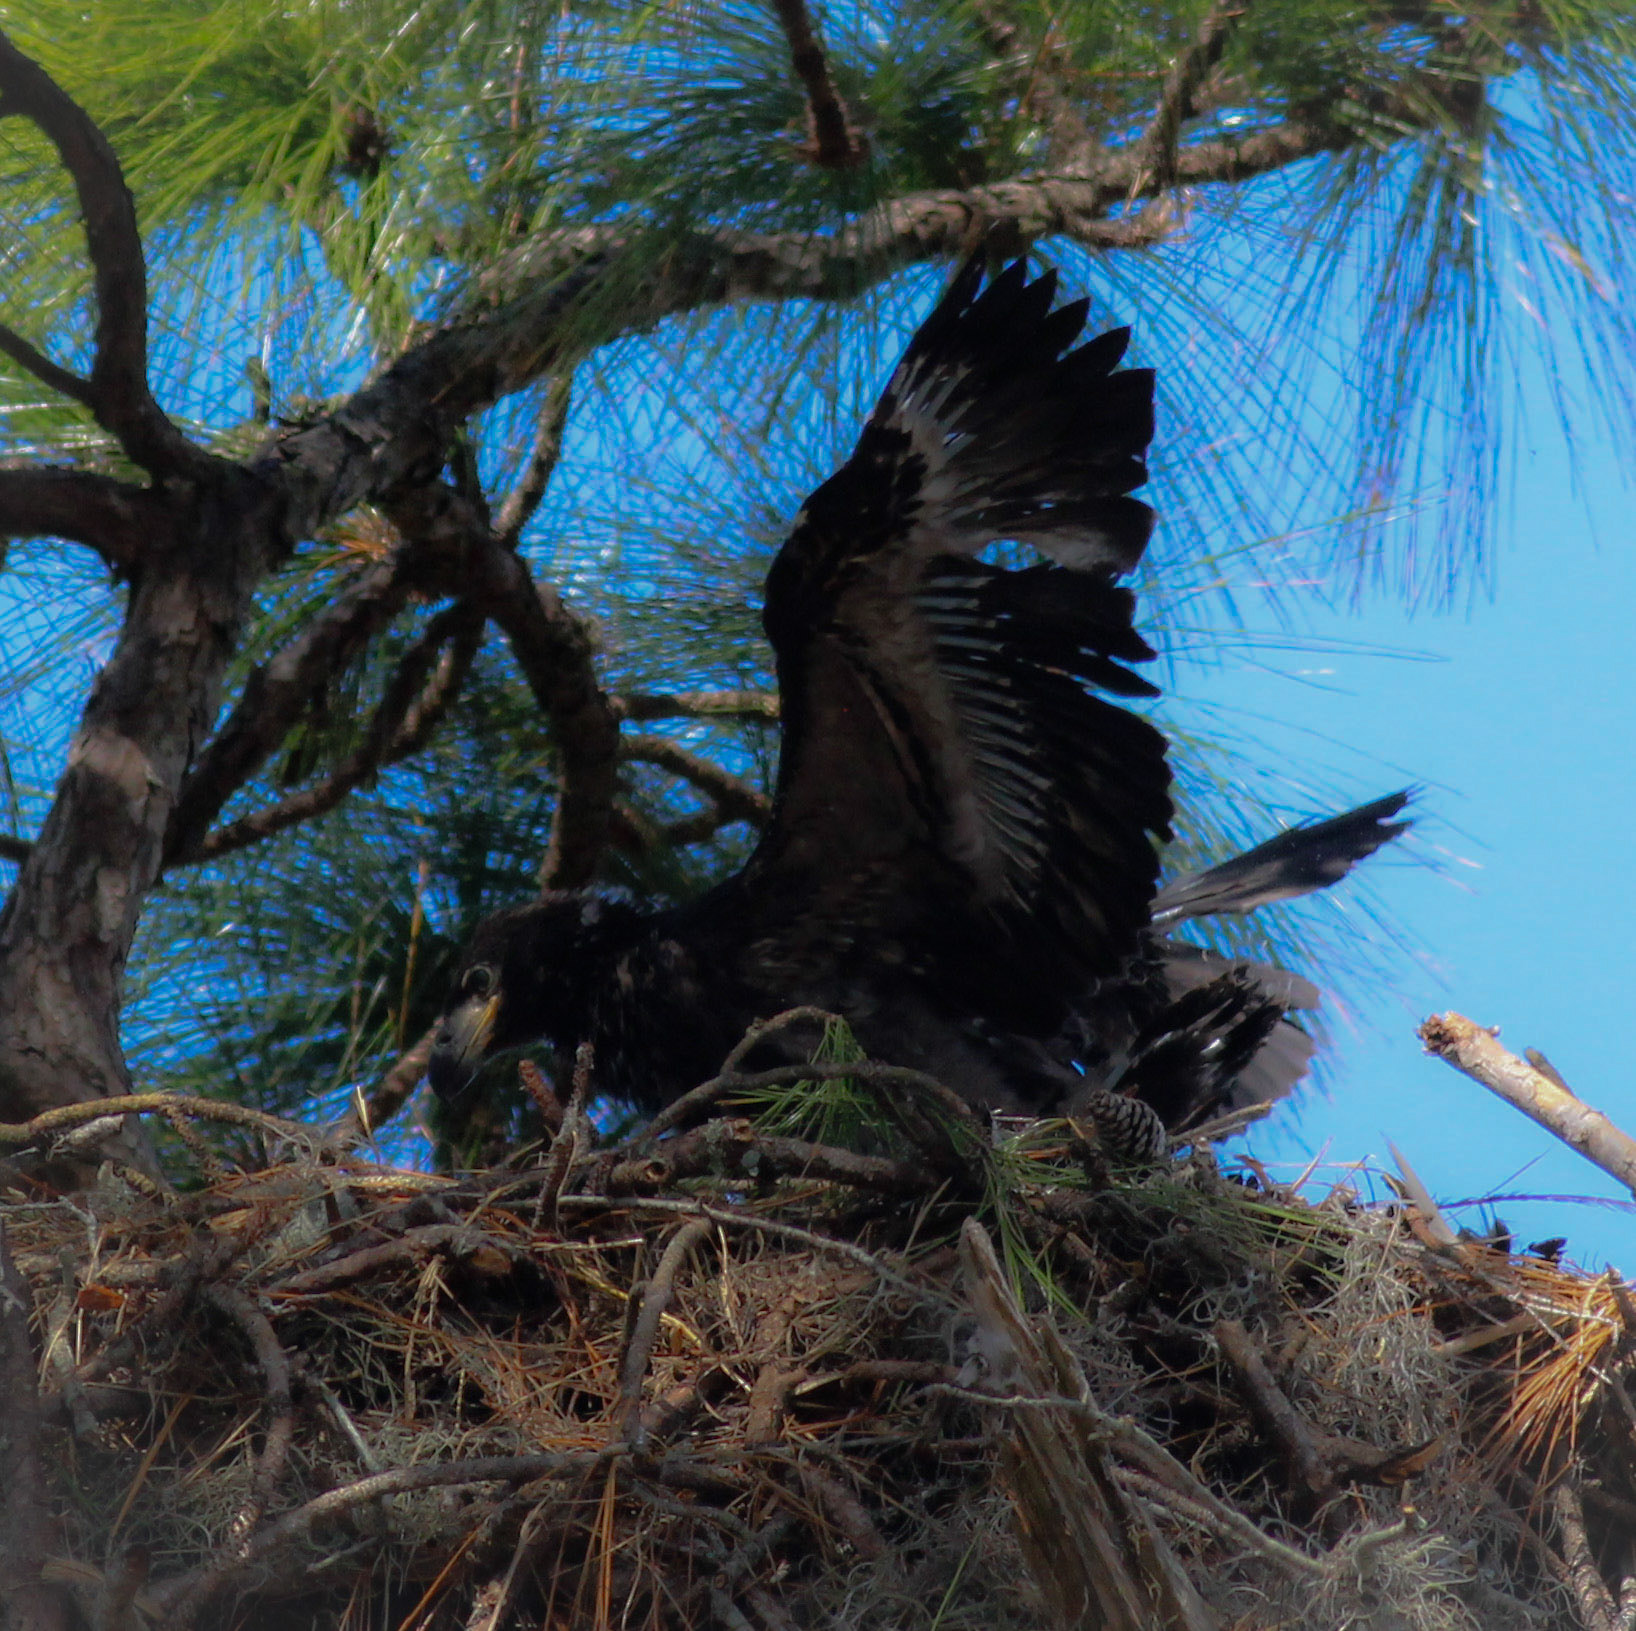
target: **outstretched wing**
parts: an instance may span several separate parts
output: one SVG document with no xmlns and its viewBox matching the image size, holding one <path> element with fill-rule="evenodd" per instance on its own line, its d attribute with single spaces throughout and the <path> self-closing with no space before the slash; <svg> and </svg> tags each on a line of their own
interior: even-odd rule
<svg viewBox="0 0 1636 1631">
<path fill-rule="evenodd" d="M 765 624 L 777 657 L 785 724 L 773 820 L 744 877 L 770 896 L 806 902 L 808 911 L 864 914 L 869 931 L 937 927 L 947 950 L 980 946 L 983 964 L 1006 962 L 1019 981 L 1048 976 L 1061 989 L 1115 968 L 1134 948 L 1156 886 L 1155 838 L 1167 835 L 1170 809 L 1164 739 L 1150 723 L 1100 696 L 1148 696 L 1154 689 L 1125 666 L 1154 655 L 1132 626 L 1133 595 L 1116 583 L 1142 556 L 1152 512 L 1129 494 L 1147 479 L 1143 456 L 1152 431 L 1152 373 L 1116 370 L 1129 334 L 1112 332 L 1070 351 L 1085 322 L 1083 300 L 1053 309 L 1055 274 L 1029 281 L 1020 262 L 985 286 L 978 261 L 962 271 L 909 346 L 848 462 L 810 496 L 768 575 Z M 1044 563 L 1006 570 L 981 558 L 997 541 L 1032 545 Z"/>
</svg>

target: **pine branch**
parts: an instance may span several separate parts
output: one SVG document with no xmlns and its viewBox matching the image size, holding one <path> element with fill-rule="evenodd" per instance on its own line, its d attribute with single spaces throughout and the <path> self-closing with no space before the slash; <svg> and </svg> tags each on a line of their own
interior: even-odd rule
<svg viewBox="0 0 1636 1631">
<path fill-rule="evenodd" d="M 80 107 L 0 32 L 0 115 L 26 116 L 51 141 L 75 185 L 92 267 L 98 312 L 91 377 L 87 382 L 66 374 L 21 341 L 32 361 L 9 346 L 7 352 L 64 393 L 87 404 L 132 460 L 155 475 L 209 468 L 215 461 L 187 440 L 164 414 L 152 396 L 147 377 L 147 269 L 133 201 L 112 146 Z M 57 378 L 40 374 L 41 365 Z"/>
<path fill-rule="evenodd" d="M 683 718 L 708 718 L 759 719 L 775 723 L 781 713 L 777 694 L 744 690 L 719 690 L 664 695 L 630 694 L 609 696 L 608 702 L 615 718 L 621 721 L 645 722 Z"/>
<path fill-rule="evenodd" d="M 550 846 L 541 870 L 541 887 L 575 887 L 589 880 L 606 844 L 616 781 L 619 732 L 594 672 L 594 643 L 587 623 L 566 608 L 554 589 L 534 581 L 520 557 L 500 541 L 476 507 L 445 485 L 434 484 L 399 490 L 384 503 L 385 512 L 420 555 L 502 630 L 549 724 L 558 755 L 559 801 Z"/>
<path fill-rule="evenodd" d="M 0 323 L 0 350 L 36 378 L 53 390 L 89 408 L 95 407 L 95 394 L 89 381 L 61 367 L 9 326 Z"/>
<path fill-rule="evenodd" d="M 571 404 L 572 374 L 564 373 L 551 381 L 540 414 L 535 436 L 522 480 L 503 505 L 494 528 L 498 540 L 507 548 L 516 548 L 524 529 L 542 501 L 561 454 L 563 436 Z"/>
<path fill-rule="evenodd" d="M 173 865 L 195 864 L 239 850 L 335 808 L 351 791 L 373 778 L 383 768 L 402 761 L 421 749 L 458 695 L 480 644 L 485 619 L 471 608 L 458 602 L 435 617 L 400 660 L 359 745 L 322 781 L 206 834 L 193 851 L 175 858 Z"/>
<path fill-rule="evenodd" d="M 620 756 L 624 761 L 650 764 L 686 781 L 710 799 L 725 821 L 744 820 L 758 827 L 765 825 L 771 814 L 771 801 L 759 791 L 714 763 L 685 749 L 671 739 L 647 735 L 624 737 L 620 744 Z"/>
<path fill-rule="evenodd" d="M 793 66 L 806 92 L 810 136 L 799 148 L 820 168 L 839 169 L 855 168 L 866 162 L 870 153 L 867 139 L 855 128 L 835 83 L 805 0 L 771 0 L 789 46 Z"/>
<path fill-rule="evenodd" d="M 174 523 L 175 505 L 169 496 L 157 490 L 139 488 L 98 473 L 59 466 L 28 466 L 0 465 L 0 539 L 53 536 L 94 549 L 111 568 L 128 574 L 155 537 L 163 536 Z"/>
<path fill-rule="evenodd" d="M 1219 62 L 1236 21 L 1243 15 L 1244 7 L 1214 12 L 1200 27 L 1192 45 L 1177 58 L 1165 80 L 1153 118 L 1125 158 L 1132 171 L 1131 196 L 1149 185 L 1172 186 L 1180 134 L 1185 123 L 1197 115 L 1197 92 Z"/>
<path fill-rule="evenodd" d="M 167 833 L 165 859 L 167 866 L 201 860 L 208 827 L 235 792 L 278 747 L 314 696 L 394 619 L 410 593 L 411 550 L 405 548 L 370 566 L 270 661 L 251 670 L 236 705 L 183 780 Z"/>
</svg>

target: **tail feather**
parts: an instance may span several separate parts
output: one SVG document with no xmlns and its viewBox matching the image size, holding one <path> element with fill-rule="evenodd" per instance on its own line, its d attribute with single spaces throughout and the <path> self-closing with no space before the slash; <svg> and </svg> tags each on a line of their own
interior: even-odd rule
<svg viewBox="0 0 1636 1631">
<path fill-rule="evenodd" d="M 1392 820 L 1407 806 L 1413 791 L 1404 790 L 1335 816 L 1293 828 L 1217 866 L 1170 880 L 1159 892 L 1153 904 L 1152 927 L 1164 930 L 1183 920 L 1209 915 L 1246 913 L 1268 903 L 1305 894 L 1340 881 L 1356 864 L 1405 831 L 1411 822 Z"/>
</svg>

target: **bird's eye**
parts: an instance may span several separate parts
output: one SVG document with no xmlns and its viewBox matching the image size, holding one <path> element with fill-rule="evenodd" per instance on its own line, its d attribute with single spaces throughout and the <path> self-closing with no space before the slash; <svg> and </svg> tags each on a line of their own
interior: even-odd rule
<svg viewBox="0 0 1636 1631">
<path fill-rule="evenodd" d="M 468 995 L 479 997 L 487 997 L 495 986 L 495 971 L 489 965 L 478 965 L 468 970 L 463 980 L 463 988 Z"/>
</svg>

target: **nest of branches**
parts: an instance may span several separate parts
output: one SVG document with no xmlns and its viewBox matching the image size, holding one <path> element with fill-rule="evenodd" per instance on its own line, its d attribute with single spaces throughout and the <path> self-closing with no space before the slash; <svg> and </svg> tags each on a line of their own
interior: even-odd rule
<svg viewBox="0 0 1636 1631">
<path fill-rule="evenodd" d="M 909 1073 L 832 1059 L 793 1084 L 787 1072 L 723 1076 L 634 1140 L 606 1149 L 574 1106 L 563 1116 L 531 1077 L 555 1136 L 505 1169 L 460 1176 L 393 1170 L 303 1128 L 205 1100 L 133 1099 L 184 1132 L 198 1171 L 179 1189 L 109 1166 L 83 1194 L 6 1196 L 0 1305 L 0 1425 L 9 1534 L 35 1536 L 36 1564 L 5 1583 L 65 1627 L 664 1627 L 1141 1628 L 1521 1628 L 1623 1624 L 1619 1582 L 1636 1571 L 1636 1417 L 1623 1383 L 1636 1323 L 1625 1287 L 1492 1242 L 1460 1240 L 1412 1200 L 1387 1208 L 1279 1187 L 1219 1156 L 1206 1135 L 1147 1168 L 1118 1169 L 1091 1128 L 1059 1120 L 998 1131 Z M 63 1134 L 78 1107 L 28 1131 L 37 1147 Z"/>
</svg>

